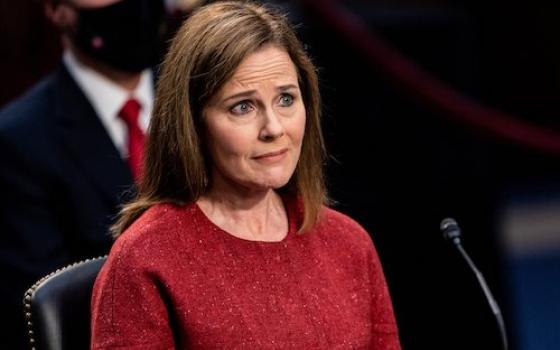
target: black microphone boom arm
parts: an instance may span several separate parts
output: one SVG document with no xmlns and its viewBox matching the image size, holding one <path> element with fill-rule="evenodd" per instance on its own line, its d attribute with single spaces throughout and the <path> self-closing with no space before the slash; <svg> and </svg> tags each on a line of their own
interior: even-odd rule
<svg viewBox="0 0 560 350">
<path fill-rule="evenodd" d="M 508 345 L 505 325 L 501 311 L 485 279 L 463 247 L 461 243 L 461 231 L 456 221 L 451 218 L 445 218 L 440 225 L 440 229 L 445 239 L 451 241 L 474 273 L 483 291 L 496 320 L 501 337 L 502 345 L 504 350 L 508 350 Z"/>
</svg>

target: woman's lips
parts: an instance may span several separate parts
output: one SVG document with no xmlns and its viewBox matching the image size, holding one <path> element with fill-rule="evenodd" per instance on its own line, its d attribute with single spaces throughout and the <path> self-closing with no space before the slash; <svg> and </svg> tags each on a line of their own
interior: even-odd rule
<svg viewBox="0 0 560 350">
<path fill-rule="evenodd" d="M 284 149 L 275 152 L 271 152 L 263 154 L 254 157 L 252 158 L 260 162 L 269 163 L 273 163 L 281 160 L 286 156 L 288 149 Z"/>
</svg>

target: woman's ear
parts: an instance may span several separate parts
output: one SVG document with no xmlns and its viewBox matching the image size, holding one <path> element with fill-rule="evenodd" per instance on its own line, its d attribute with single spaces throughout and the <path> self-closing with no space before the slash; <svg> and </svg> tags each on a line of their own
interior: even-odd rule
<svg viewBox="0 0 560 350">
<path fill-rule="evenodd" d="M 68 4 L 62 3 L 55 5 L 49 2 L 45 6 L 45 13 L 47 18 L 54 24 L 56 28 L 63 32 L 67 32 L 70 28 L 74 27 L 78 17 L 76 10 Z"/>
</svg>

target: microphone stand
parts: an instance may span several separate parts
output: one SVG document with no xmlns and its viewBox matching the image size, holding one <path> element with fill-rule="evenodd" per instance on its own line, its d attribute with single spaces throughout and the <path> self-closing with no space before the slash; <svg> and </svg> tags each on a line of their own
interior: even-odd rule
<svg viewBox="0 0 560 350">
<path fill-rule="evenodd" d="M 458 225 L 454 219 L 448 218 L 443 220 L 440 226 L 445 239 L 450 240 L 460 253 L 471 269 L 474 273 L 483 291 L 496 320 L 501 337 L 501 341 L 503 350 L 508 350 L 508 344 L 505 324 L 503 318 L 501 311 L 485 279 L 463 247 L 460 238 L 461 233 Z"/>
</svg>

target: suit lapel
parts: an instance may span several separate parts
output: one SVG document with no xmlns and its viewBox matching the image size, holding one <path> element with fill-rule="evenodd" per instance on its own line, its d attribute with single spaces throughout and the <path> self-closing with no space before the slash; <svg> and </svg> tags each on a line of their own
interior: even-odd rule
<svg viewBox="0 0 560 350">
<path fill-rule="evenodd" d="M 133 182 L 130 171 L 117 150 L 91 105 L 76 83 L 65 68 L 61 66 L 56 74 L 56 89 L 55 93 L 57 114 L 60 138 L 66 151 L 70 154 L 75 163 L 82 169 L 84 174 L 114 205 L 123 202 L 123 191 L 127 190 Z"/>
</svg>

